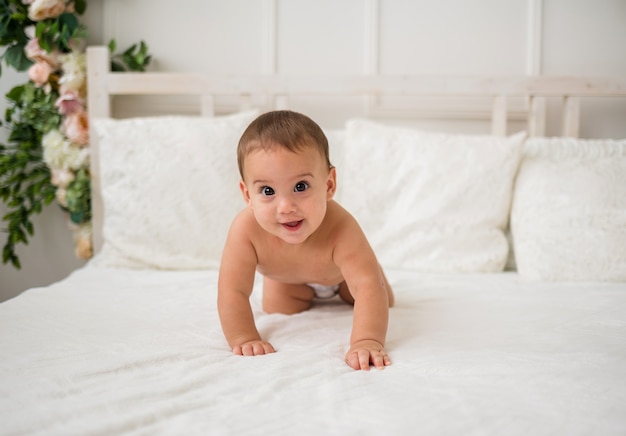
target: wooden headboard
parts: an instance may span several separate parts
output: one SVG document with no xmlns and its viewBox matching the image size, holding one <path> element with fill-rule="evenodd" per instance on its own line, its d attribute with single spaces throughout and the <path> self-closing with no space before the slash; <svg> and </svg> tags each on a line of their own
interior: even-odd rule
<svg viewBox="0 0 626 436">
<path fill-rule="evenodd" d="M 88 106 L 90 119 L 112 117 L 111 97 L 118 95 L 197 95 L 201 115 L 214 116 L 216 98 L 220 96 L 239 96 L 240 108 L 246 109 L 252 106 L 252 96 L 264 96 L 264 106 L 266 110 L 288 108 L 290 99 L 294 96 L 318 96 L 375 98 L 402 96 L 455 97 L 459 96 L 478 97 L 487 97 L 491 99 L 491 133 L 495 135 L 506 135 L 509 115 L 509 101 L 522 98 L 527 102 L 527 130 L 530 136 L 541 136 L 545 134 L 546 120 L 546 98 L 557 97 L 563 101 L 562 135 L 576 137 L 579 131 L 580 97 L 591 97 L 626 96 L 626 77 L 615 78 L 548 76 L 463 76 L 383 75 L 360 75 L 354 74 L 313 76 L 309 75 L 239 75 L 233 74 L 211 75 L 188 73 L 115 73 L 109 71 L 109 55 L 107 47 L 90 47 L 87 51 L 88 77 Z M 94 248 L 97 252 L 101 245 L 101 226 L 103 216 L 98 165 L 98 144 L 91 141 L 92 203 L 94 234 Z"/>
</svg>

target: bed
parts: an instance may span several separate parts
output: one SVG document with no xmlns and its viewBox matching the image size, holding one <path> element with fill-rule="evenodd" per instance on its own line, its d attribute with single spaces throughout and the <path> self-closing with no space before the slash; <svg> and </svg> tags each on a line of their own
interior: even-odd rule
<svg viewBox="0 0 626 436">
<path fill-rule="evenodd" d="M 106 47 L 88 49 L 89 107 L 91 122 L 95 258 L 60 282 L 28 291 L 0 305 L 0 434 L 274 434 L 313 434 L 622 435 L 626 433 L 626 139 L 577 139 L 581 97 L 626 97 L 626 78 L 347 76 L 208 76 L 174 73 L 109 73 Z M 375 249 L 397 297 L 391 311 L 386 347 L 394 363 L 384 370 L 354 371 L 343 362 L 352 323 L 352 309 L 337 299 L 318 301 L 310 311 L 295 315 L 265 314 L 260 307 L 261 280 L 256 280 L 251 302 L 259 331 L 275 345 L 277 353 L 252 358 L 233 355 L 222 334 L 216 310 L 217 280 L 221 248 L 231 218 L 243 204 L 238 191 L 234 145 L 244 128 L 261 110 L 290 107 L 300 96 L 353 98 L 375 115 L 384 98 L 420 98 L 425 95 L 487 97 L 492 103 L 492 132 L 483 135 L 421 130 L 406 123 L 406 118 L 380 120 L 360 114 L 326 129 L 339 179 L 338 200 L 356 215 Z M 172 115 L 111 119 L 111 95 L 197 95 L 203 116 Z M 546 102 L 551 98 L 564 99 L 562 136 L 545 137 Z M 528 121 L 524 132 L 509 132 L 511 110 L 520 100 Z M 215 103 L 236 98 L 242 103 L 229 114 L 218 113 Z"/>
</svg>

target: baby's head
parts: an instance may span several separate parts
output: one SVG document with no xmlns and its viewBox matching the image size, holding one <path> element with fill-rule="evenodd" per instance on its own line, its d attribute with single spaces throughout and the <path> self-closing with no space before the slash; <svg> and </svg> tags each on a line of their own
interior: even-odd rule
<svg viewBox="0 0 626 436">
<path fill-rule="evenodd" d="M 307 116 L 297 112 L 286 110 L 278 110 L 265 113 L 256 118 L 245 130 L 239 142 L 237 152 L 239 170 L 242 180 L 244 176 L 244 160 L 251 152 L 259 150 L 268 150 L 274 147 L 282 147 L 294 153 L 302 150 L 307 147 L 312 147 L 318 150 L 325 161 L 328 168 L 333 167 L 330 163 L 328 141 L 320 126 Z"/>
</svg>

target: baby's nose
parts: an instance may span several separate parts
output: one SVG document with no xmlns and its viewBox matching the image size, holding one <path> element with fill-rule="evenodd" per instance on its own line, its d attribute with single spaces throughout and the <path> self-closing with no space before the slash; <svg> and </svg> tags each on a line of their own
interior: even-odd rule
<svg viewBox="0 0 626 436">
<path fill-rule="evenodd" d="M 292 198 L 289 196 L 283 196 L 279 199 L 278 206 L 278 212 L 282 214 L 290 213 L 295 211 L 296 209 L 296 205 Z"/>
</svg>

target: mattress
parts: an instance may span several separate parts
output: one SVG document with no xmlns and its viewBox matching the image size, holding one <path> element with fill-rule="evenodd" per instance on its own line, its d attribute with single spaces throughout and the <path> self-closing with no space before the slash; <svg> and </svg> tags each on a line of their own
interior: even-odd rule
<svg viewBox="0 0 626 436">
<path fill-rule="evenodd" d="M 225 434 L 300 434 L 349 435 L 353 434 L 576 435 L 624 435 L 626 431 L 626 283 L 532 283 L 522 281 L 516 273 L 470 274 L 426 274 L 396 270 L 386 270 L 398 302 L 390 311 L 387 347 L 394 364 L 384 370 L 354 371 L 344 363 L 352 321 L 352 308 L 337 299 L 318 302 L 310 311 L 296 315 L 264 314 L 260 307 L 260 279 L 251 298 L 259 330 L 278 350 L 274 354 L 253 357 L 233 356 L 222 334 L 216 310 L 217 271 L 160 271 L 104 268 L 90 264 L 50 287 L 33 289 L 0 305 L 0 434 Z"/>
</svg>

